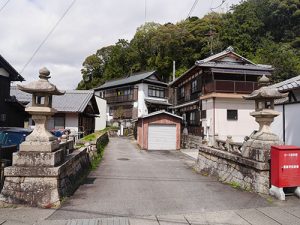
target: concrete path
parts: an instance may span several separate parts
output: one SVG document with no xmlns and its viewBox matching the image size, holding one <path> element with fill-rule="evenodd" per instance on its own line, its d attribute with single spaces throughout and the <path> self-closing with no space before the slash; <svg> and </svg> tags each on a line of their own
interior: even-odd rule
<svg viewBox="0 0 300 225">
<path fill-rule="evenodd" d="M 114 216 L 146 216 L 172 214 L 180 214 L 233 209 L 262 207 L 270 205 L 264 198 L 252 193 L 236 190 L 229 186 L 220 183 L 216 180 L 209 177 L 204 177 L 193 171 L 192 166 L 194 161 L 186 157 L 178 151 L 144 151 L 138 150 L 135 144 L 131 140 L 123 138 L 111 138 L 105 152 L 104 159 L 97 170 L 91 173 L 85 184 L 80 187 L 72 197 L 67 200 L 62 208 L 53 214 L 52 219 L 69 218 L 96 218 L 109 215 Z"/>
<path fill-rule="evenodd" d="M 211 178 L 202 176 L 193 171 L 192 167 L 194 160 L 178 151 L 140 151 L 130 139 L 112 138 L 105 151 L 104 158 L 97 170 L 92 172 L 86 180 L 84 185 L 79 188 L 73 196 L 67 199 L 62 207 L 56 211 L 39 209 L 23 208 L 16 208 L 0 209 L 0 225 L 27 225 L 31 224 L 42 225 L 90 225 L 99 224 L 130 225 L 212 224 L 300 224 L 300 200 L 294 197 L 288 197 L 286 202 L 282 202 L 269 198 L 263 198 L 256 194 L 234 189 Z"/>
</svg>

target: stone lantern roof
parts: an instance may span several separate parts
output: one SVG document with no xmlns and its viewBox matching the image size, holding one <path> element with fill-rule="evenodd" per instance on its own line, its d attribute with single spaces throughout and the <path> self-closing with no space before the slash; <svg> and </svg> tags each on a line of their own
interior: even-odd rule
<svg viewBox="0 0 300 225">
<path fill-rule="evenodd" d="M 23 91 L 27 93 L 33 94 L 37 94 L 44 95 L 42 94 L 49 95 L 63 95 L 66 93 L 63 91 L 58 90 L 56 86 L 48 81 L 48 80 L 50 77 L 50 71 L 45 67 L 39 70 L 39 80 L 31 82 L 31 83 L 23 85 L 17 85 L 19 89 L 19 90 Z"/>
</svg>

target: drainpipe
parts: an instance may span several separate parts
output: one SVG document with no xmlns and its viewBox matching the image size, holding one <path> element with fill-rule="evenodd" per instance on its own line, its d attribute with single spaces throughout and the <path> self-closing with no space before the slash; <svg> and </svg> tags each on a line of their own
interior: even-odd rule
<svg viewBox="0 0 300 225">
<path fill-rule="evenodd" d="M 215 142 L 215 115 L 216 117 L 215 108 L 215 97 L 213 97 L 213 143 L 212 143 L 214 146 Z"/>
<path fill-rule="evenodd" d="M 142 117 L 142 146 L 143 144 L 142 149 L 144 149 L 144 120 Z"/>
<path fill-rule="evenodd" d="M 283 119 L 283 141 L 285 145 L 286 137 L 285 139 L 286 134 L 285 129 L 285 104 L 283 104 L 283 115 L 282 113 Z"/>
</svg>

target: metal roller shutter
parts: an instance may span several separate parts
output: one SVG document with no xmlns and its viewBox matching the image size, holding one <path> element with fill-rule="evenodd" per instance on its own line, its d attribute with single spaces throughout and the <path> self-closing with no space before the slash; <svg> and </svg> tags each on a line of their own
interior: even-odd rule
<svg viewBox="0 0 300 225">
<path fill-rule="evenodd" d="M 148 149 L 151 150 L 176 150 L 176 125 L 158 124 L 150 124 L 148 128 Z"/>
</svg>

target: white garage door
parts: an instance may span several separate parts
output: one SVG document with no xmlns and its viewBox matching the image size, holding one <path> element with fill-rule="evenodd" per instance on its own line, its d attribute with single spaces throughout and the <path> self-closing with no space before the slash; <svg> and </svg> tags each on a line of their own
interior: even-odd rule
<svg viewBox="0 0 300 225">
<path fill-rule="evenodd" d="M 148 128 L 148 149 L 151 150 L 176 150 L 176 125 L 157 124 L 150 124 Z"/>
</svg>

